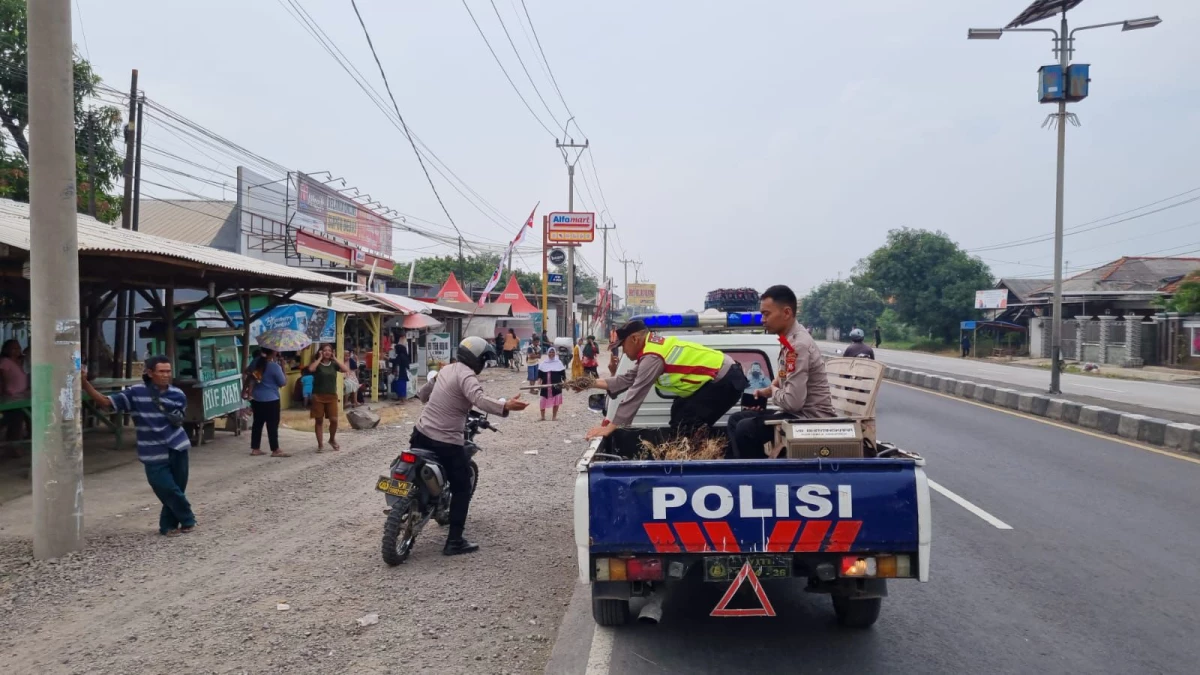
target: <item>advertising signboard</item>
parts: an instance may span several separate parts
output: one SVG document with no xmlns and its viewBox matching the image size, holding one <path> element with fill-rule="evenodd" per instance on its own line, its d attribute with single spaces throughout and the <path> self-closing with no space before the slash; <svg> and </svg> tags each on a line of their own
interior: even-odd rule
<svg viewBox="0 0 1200 675">
<path fill-rule="evenodd" d="M 548 216 L 547 238 L 549 242 L 574 243 L 586 243 L 594 241 L 595 231 L 595 214 L 587 212 L 552 212 Z"/>
<path fill-rule="evenodd" d="M 558 273 L 548 273 L 548 283 L 553 284 L 560 284 L 564 283 L 564 274 Z"/>
<path fill-rule="evenodd" d="M 451 337 L 450 333 L 430 333 L 427 337 L 428 363 L 428 368 L 433 369 L 441 369 L 450 363 L 451 353 Z"/>
<path fill-rule="evenodd" d="M 556 265 L 562 265 L 566 260 L 566 254 L 560 249 L 554 249 L 550 251 L 548 258 L 550 263 Z"/>
<path fill-rule="evenodd" d="M 990 289 L 984 290 L 976 291 L 975 298 L 975 309 L 1007 309 L 1008 289 Z"/>
<path fill-rule="evenodd" d="M 391 256 L 392 244 L 392 228 L 388 220 L 308 176 L 301 174 L 297 176 L 297 211 L 293 219 L 293 224 L 343 238 L 364 248 L 386 256 Z"/>
<path fill-rule="evenodd" d="M 626 305 L 630 307 L 652 307 L 656 306 L 656 284 L 627 284 L 627 294 Z"/>
</svg>

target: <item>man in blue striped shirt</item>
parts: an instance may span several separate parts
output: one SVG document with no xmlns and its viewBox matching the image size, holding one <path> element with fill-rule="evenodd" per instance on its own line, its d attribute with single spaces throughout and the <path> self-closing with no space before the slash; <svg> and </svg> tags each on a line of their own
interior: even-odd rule
<svg viewBox="0 0 1200 675">
<path fill-rule="evenodd" d="M 82 387 L 98 406 L 131 415 L 135 423 L 138 457 L 143 462 L 148 482 L 163 505 L 160 515 L 159 528 L 161 534 L 169 536 L 193 531 L 197 523 L 185 493 L 188 477 L 188 453 L 190 441 L 182 425 L 183 414 L 187 404 L 185 393 L 172 385 L 172 365 L 165 356 L 152 356 L 145 363 L 144 382 L 109 396 L 99 393 L 87 379 L 85 370 Z"/>
</svg>

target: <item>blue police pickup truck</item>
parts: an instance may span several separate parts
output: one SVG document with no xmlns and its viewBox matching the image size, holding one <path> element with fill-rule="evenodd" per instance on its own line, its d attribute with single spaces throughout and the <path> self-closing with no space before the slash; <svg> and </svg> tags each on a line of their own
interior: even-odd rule
<svg viewBox="0 0 1200 675">
<path fill-rule="evenodd" d="M 929 495 L 922 457 L 894 448 L 884 456 L 854 458 L 652 461 L 638 459 L 642 439 L 662 438 L 669 416 L 670 402 L 651 392 L 630 428 L 593 443 L 578 462 L 574 499 L 574 525 L 581 581 L 591 584 L 594 621 L 603 626 L 621 625 L 631 618 L 630 600 L 641 597 L 639 619 L 653 624 L 661 620 L 663 599 L 673 587 L 696 583 L 723 584 L 726 589 L 711 616 L 777 616 L 768 591 L 790 581 L 811 592 L 829 594 L 839 625 L 864 629 L 876 623 L 889 579 L 928 581 L 931 534 Z M 754 381 L 756 373 L 771 381 L 780 345 L 775 337 L 762 334 L 754 314 L 712 316 L 668 315 L 647 318 L 652 330 L 680 333 L 681 338 L 719 349 L 733 356 Z M 619 398 L 605 403 L 609 417 L 620 404 Z M 634 365 L 623 358 L 619 373 Z"/>
</svg>

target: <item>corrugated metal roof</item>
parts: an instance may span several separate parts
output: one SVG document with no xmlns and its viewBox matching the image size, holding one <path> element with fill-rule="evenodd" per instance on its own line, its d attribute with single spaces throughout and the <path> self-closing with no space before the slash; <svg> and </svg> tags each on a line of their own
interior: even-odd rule
<svg viewBox="0 0 1200 675">
<path fill-rule="evenodd" d="M 442 300 L 434 307 L 443 309 L 450 308 L 461 311 L 462 313 L 482 317 L 509 317 L 513 315 L 511 305 L 507 303 L 487 303 L 481 306 L 474 303 L 453 302 Z"/>
<path fill-rule="evenodd" d="M 168 260 L 179 260 L 247 275 L 262 277 L 266 284 L 272 279 L 293 282 L 285 285 L 293 288 L 297 280 L 315 288 L 345 289 L 346 282 L 306 270 L 252 258 L 206 246 L 186 243 L 144 233 L 125 230 L 102 223 L 86 215 L 78 214 L 77 219 L 78 245 L 81 255 L 90 252 L 130 253 L 145 257 L 156 257 Z M 0 198 L 0 243 L 28 251 L 30 246 L 29 205 Z"/>
<path fill-rule="evenodd" d="M 351 314 L 355 313 L 364 314 L 376 313 L 381 314 L 394 314 L 398 312 L 383 308 L 356 302 L 340 297 L 336 294 L 331 297 L 325 295 L 309 293 L 296 293 L 287 301 L 306 305 L 316 308 L 328 308 L 338 312 Z"/>
<path fill-rule="evenodd" d="M 1001 278 L 997 284 L 997 288 L 1003 287 L 1006 288 L 1022 303 L 1026 302 L 1030 295 L 1037 291 L 1041 290 L 1052 284 L 1052 280 L 1040 279 L 1012 278 Z"/>
<path fill-rule="evenodd" d="M 143 198 L 139 208 L 139 232 L 183 242 L 208 246 L 228 251 L 236 251 L 240 229 L 235 202 L 218 200 L 163 200 Z"/>
<path fill-rule="evenodd" d="M 407 314 L 439 312 L 445 314 L 467 314 L 471 312 L 436 304 L 430 303 L 403 295 L 388 293 L 364 292 L 359 291 L 338 294 L 342 297 L 359 300 L 368 300 L 384 306 L 393 308 Z"/>
</svg>

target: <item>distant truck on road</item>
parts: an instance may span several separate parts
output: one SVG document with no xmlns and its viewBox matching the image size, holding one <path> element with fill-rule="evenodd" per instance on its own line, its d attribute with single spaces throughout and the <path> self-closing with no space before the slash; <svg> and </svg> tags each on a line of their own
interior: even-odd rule
<svg viewBox="0 0 1200 675">
<path fill-rule="evenodd" d="M 928 580 L 931 538 L 929 491 L 922 457 L 874 440 L 874 394 L 879 383 L 841 374 L 851 369 L 876 367 L 855 359 L 838 359 L 828 367 L 831 385 L 853 393 L 870 390 L 864 403 L 833 401 L 843 418 L 784 422 L 776 438 L 787 447 L 778 459 L 658 461 L 639 459 L 641 440 L 661 441 L 668 428 L 671 402 L 652 391 L 641 405 L 631 427 L 594 442 L 578 462 L 574 501 L 574 525 L 581 582 L 591 584 L 594 621 L 607 627 L 628 622 L 631 598 L 645 598 L 639 619 L 656 623 L 661 617 L 664 590 L 684 584 L 715 581 L 729 588 L 711 616 L 776 616 L 761 581 L 802 583 L 808 592 L 829 594 L 840 625 L 862 628 L 875 624 L 889 579 Z M 716 317 L 711 313 L 640 316 L 655 331 L 687 334 L 681 337 L 728 353 L 746 369 L 759 368 L 773 379 L 780 347 L 777 337 L 761 333 L 761 314 L 745 313 Z M 736 590 L 750 585 L 759 599 L 751 609 L 731 607 Z M 620 403 L 599 394 L 588 403 L 610 417 Z M 618 373 L 627 371 L 634 364 L 623 358 Z"/>
<path fill-rule="evenodd" d="M 721 312 L 755 312 L 759 309 L 760 299 L 759 293 L 754 288 L 740 288 L 736 289 L 717 289 L 707 293 L 704 306 L 705 310 L 714 309 Z"/>
</svg>

